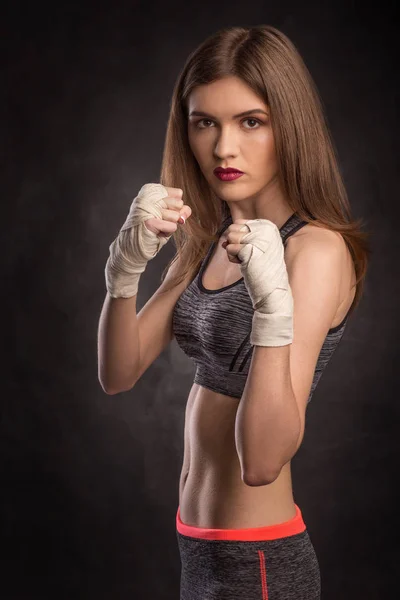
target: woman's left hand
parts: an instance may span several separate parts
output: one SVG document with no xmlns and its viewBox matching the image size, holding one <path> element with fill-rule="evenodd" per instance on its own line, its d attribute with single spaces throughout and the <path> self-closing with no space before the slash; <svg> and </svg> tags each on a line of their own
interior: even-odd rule
<svg viewBox="0 0 400 600">
<path fill-rule="evenodd" d="M 267 346 L 280 346 L 290 344 L 293 340 L 293 300 L 284 259 L 284 248 L 279 229 L 275 224 L 266 219 L 255 219 L 251 220 L 237 219 L 228 227 L 224 233 L 226 240 L 223 245 L 231 262 L 238 263 L 247 289 L 252 301 L 254 312 L 250 343 L 254 345 Z"/>
</svg>

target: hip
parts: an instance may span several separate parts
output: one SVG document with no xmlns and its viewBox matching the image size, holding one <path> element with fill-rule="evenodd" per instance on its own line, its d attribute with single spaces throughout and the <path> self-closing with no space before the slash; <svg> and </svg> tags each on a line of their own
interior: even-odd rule
<svg viewBox="0 0 400 600">
<path fill-rule="evenodd" d="M 295 516 L 286 521 L 275 525 L 255 528 L 237 529 L 217 529 L 188 526 L 182 520 L 179 506 L 176 515 L 176 531 L 181 561 L 180 600 L 237 600 L 245 598 L 249 600 L 320 600 L 320 569 L 314 548 L 305 525 L 300 508 L 295 504 Z"/>
</svg>

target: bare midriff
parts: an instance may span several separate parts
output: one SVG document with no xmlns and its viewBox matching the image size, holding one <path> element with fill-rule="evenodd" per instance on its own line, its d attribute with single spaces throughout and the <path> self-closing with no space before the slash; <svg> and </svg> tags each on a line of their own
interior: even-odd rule
<svg viewBox="0 0 400 600">
<path fill-rule="evenodd" d="M 258 527 L 283 522 L 295 516 L 295 509 L 292 490 L 290 463 L 286 464 L 275 481 L 270 484 L 256 487 L 246 485 L 242 479 L 241 470 L 235 443 L 235 419 L 240 399 L 216 393 L 197 384 L 193 384 L 189 395 L 185 426 L 188 430 L 190 441 L 190 466 L 180 499 L 180 517 L 185 524 L 207 528 L 241 528 Z"/>
</svg>

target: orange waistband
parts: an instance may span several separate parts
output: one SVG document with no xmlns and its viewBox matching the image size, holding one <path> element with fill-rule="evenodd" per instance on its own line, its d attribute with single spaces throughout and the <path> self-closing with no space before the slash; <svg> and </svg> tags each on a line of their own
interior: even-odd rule
<svg viewBox="0 0 400 600">
<path fill-rule="evenodd" d="M 196 538 L 214 540 L 257 541 L 273 540 L 297 534 L 303 532 L 306 528 L 300 508 L 295 503 L 296 512 L 295 516 L 285 522 L 272 525 L 253 528 L 235 529 L 219 529 L 205 528 L 188 525 L 182 522 L 180 516 L 180 506 L 178 506 L 176 517 L 176 527 L 178 532 L 183 535 Z"/>
</svg>

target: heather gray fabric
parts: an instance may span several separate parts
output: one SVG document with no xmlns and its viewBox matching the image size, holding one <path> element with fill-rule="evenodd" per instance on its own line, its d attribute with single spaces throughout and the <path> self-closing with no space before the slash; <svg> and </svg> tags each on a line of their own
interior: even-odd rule
<svg viewBox="0 0 400 600">
<path fill-rule="evenodd" d="M 253 348 L 249 341 L 254 311 L 249 294 L 242 278 L 230 285 L 216 290 L 207 290 L 202 283 L 202 275 L 210 259 L 216 244 L 212 243 L 195 277 L 179 298 L 173 311 L 173 329 L 176 340 L 181 349 L 195 362 L 196 368 L 194 382 L 219 393 L 241 399 L 249 370 Z M 344 334 L 348 313 L 338 326 L 329 330 L 319 355 L 308 400 L 310 401 L 319 380 L 332 355 Z M 294 212 L 280 229 L 283 244 L 296 231 L 307 224 Z M 232 222 L 230 215 L 223 223 L 218 232 L 219 237 Z"/>
<path fill-rule="evenodd" d="M 317 558 L 307 530 L 301 533 L 277 539 L 264 541 L 242 541 L 199 539 L 183 535 L 176 531 L 181 561 L 180 600 L 320 600 L 321 596 L 320 570 Z"/>
</svg>

